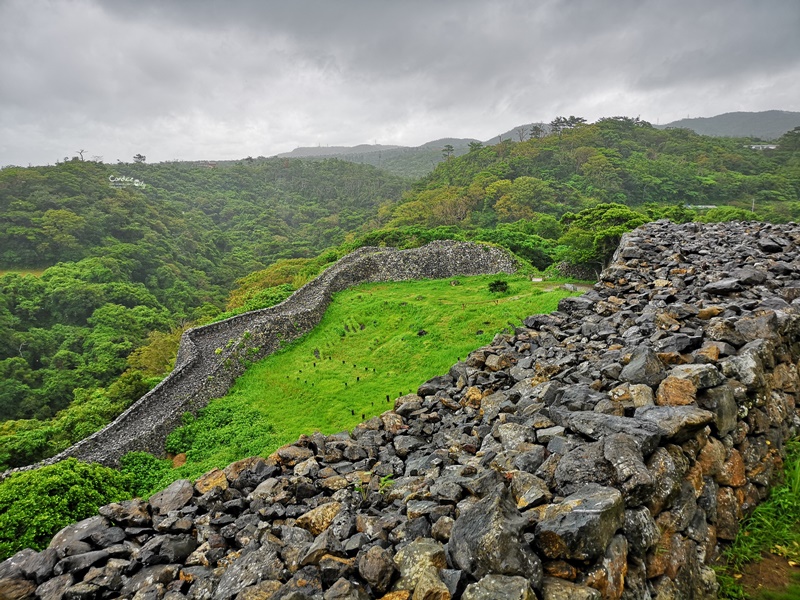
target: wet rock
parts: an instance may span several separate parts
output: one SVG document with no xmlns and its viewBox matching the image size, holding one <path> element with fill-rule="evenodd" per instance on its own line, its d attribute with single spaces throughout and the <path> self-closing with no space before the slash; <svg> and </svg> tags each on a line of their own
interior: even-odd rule
<svg viewBox="0 0 800 600">
<path fill-rule="evenodd" d="M 622 496 L 617 489 L 588 484 L 582 490 L 567 497 L 561 503 L 549 505 L 536 527 L 535 544 L 545 557 L 556 559 L 561 558 L 584 560 L 590 560 L 602 555 L 613 535 L 624 524 L 624 504 Z"/>
<path fill-rule="evenodd" d="M 318 565 L 321 559 L 327 555 L 340 556 L 344 556 L 345 552 L 341 543 L 336 537 L 332 530 L 328 529 L 319 534 L 308 548 L 300 563 L 301 568 L 308 565 Z"/>
<path fill-rule="evenodd" d="M 213 597 L 214 600 L 227 600 L 235 596 L 244 589 L 261 581 L 279 579 L 282 573 L 283 565 L 278 557 L 275 547 L 271 544 L 267 543 L 256 550 L 246 553 L 237 560 L 225 571 L 220 580 Z"/>
<path fill-rule="evenodd" d="M 17 564 L 19 571 L 24 577 L 34 581 L 39 584 L 52 577 L 55 566 L 59 559 L 57 551 L 53 548 L 49 548 L 37 553 L 29 550 L 22 551 L 13 557 L 19 560 Z"/>
<path fill-rule="evenodd" d="M 194 488 L 189 480 L 183 479 L 174 482 L 162 491 L 154 495 L 150 499 L 150 504 L 153 514 L 158 515 L 165 515 L 174 510 L 178 510 L 184 507 L 192 497 L 194 492 Z"/>
<path fill-rule="evenodd" d="M 439 569 L 447 568 L 447 561 L 444 546 L 431 538 L 420 538 L 403 547 L 394 557 L 394 562 L 400 574 L 400 578 L 394 586 L 394 590 L 415 590 L 422 577 L 426 575 L 430 583 L 430 569 L 437 573 Z"/>
<path fill-rule="evenodd" d="M 657 386 L 666 376 L 666 372 L 663 364 L 653 350 L 647 346 L 639 346 L 632 354 L 629 362 L 623 369 L 620 375 L 621 381 L 633 384 L 643 384 L 653 387 Z"/>
<path fill-rule="evenodd" d="M 601 600 L 602 597 L 599 591 L 593 588 L 552 577 L 545 577 L 543 582 L 542 593 L 543 600 Z"/>
<path fill-rule="evenodd" d="M 136 498 L 118 503 L 113 503 L 99 508 L 98 513 L 114 523 L 122 526 L 133 527 L 148 527 L 151 523 L 151 518 L 148 509 L 148 504 L 140 499 Z"/>
<path fill-rule="evenodd" d="M 497 575 L 492 574 L 484 577 L 478 582 L 468 585 L 462 596 L 462 600 L 536 600 L 536 596 L 529 583 L 525 577 Z"/>
<path fill-rule="evenodd" d="M 55 566 L 53 572 L 57 576 L 69 572 L 76 572 L 83 571 L 96 564 L 103 562 L 109 558 L 109 554 L 107 550 L 98 550 L 65 557 L 58 562 Z"/>
<path fill-rule="evenodd" d="M 634 418 L 656 425 L 659 431 L 663 437 L 680 444 L 691 437 L 698 431 L 714 420 L 714 415 L 710 412 L 694 406 L 646 406 L 636 409 Z"/>
<path fill-rule="evenodd" d="M 214 469 L 201 476 L 195 483 L 195 489 L 198 494 L 202 495 L 216 488 L 223 490 L 227 489 L 228 485 L 228 480 L 226 475 L 221 469 Z"/>
<path fill-rule="evenodd" d="M 342 509 L 342 504 L 338 502 L 329 502 L 309 511 L 297 519 L 297 526 L 307 530 L 313 535 L 317 536 L 327 529 L 338 515 Z"/>
<path fill-rule="evenodd" d="M 736 426 L 737 421 L 738 407 L 736 402 L 733 387 L 727 384 L 705 390 L 698 398 L 698 405 L 714 414 L 714 425 L 719 435 L 724 436 L 733 431 Z"/>
<path fill-rule="evenodd" d="M 391 554 L 386 550 L 378 546 L 372 546 L 358 559 L 358 569 L 360 574 L 375 592 L 381 594 L 387 591 L 396 572 L 393 560 Z"/>
<path fill-rule="evenodd" d="M 449 554 L 455 566 L 478 579 L 488 574 L 517 575 L 527 578 L 535 588 L 539 587 L 542 575 L 541 562 L 524 541 L 523 532 L 526 522 L 521 516 L 511 496 L 503 487 L 486 497 L 456 519 L 448 545 Z"/>
<path fill-rule="evenodd" d="M 717 493 L 716 502 L 717 528 L 716 532 L 719 539 L 726 540 L 734 540 L 739 530 L 739 521 L 742 516 L 741 508 L 733 489 L 729 487 L 720 487 Z"/>
</svg>

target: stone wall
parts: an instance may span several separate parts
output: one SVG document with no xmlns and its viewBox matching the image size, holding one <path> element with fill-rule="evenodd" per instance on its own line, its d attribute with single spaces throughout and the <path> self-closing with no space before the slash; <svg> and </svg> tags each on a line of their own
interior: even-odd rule
<svg viewBox="0 0 800 600">
<path fill-rule="evenodd" d="M 517 268 L 512 258 L 502 249 L 479 244 L 448 241 L 437 241 L 420 248 L 407 250 L 369 247 L 359 249 L 340 260 L 279 305 L 243 314 L 212 324 L 188 330 L 182 336 L 175 368 L 171 374 L 106 427 L 54 457 L 27 468 L 13 470 L 8 473 L 57 462 L 68 457 L 114 466 L 129 451 L 147 451 L 157 455 L 163 454 L 165 437 L 181 423 L 181 415 L 188 411 L 194 412 L 206 405 L 210 399 L 223 396 L 244 369 L 245 364 L 269 355 L 282 345 L 308 332 L 319 323 L 334 293 L 362 283 L 514 272 Z"/>
<path fill-rule="evenodd" d="M 305 436 L 267 458 L 246 459 L 202 476 L 197 482 L 179 481 L 146 502 L 138 500 L 101 507 L 100 515 L 64 529 L 43 552 L 24 551 L 0 565 L 0 585 L 44 598 L 74 597 L 357 600 L 390 599 L 660 600 L 716 598 L 717 584 L 710 566 L 745 516 L 765 497 L 781 469 L 784 443 L 798 432 L 800 333 L 800 227 L 761 224 L 675 225 L 658 221 L 626 235 L 600 282 L 584 296 L 564 299 L 555 313 L 531 316 L 512 334 L 500 335 L 442 375 L 422 384 L 416 393 L 396 399 L 393 409 L 342 434 Z"/>
</svg>

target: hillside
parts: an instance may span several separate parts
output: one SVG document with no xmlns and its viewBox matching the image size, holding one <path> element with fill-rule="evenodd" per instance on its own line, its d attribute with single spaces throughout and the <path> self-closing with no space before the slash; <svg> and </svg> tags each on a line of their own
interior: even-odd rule
<svg viewBox="0 0 800 600">
<path fill-rule="evenodd" d="M 298 148 L 290 152 L 276 155 L 280 157 L 302 156 L 310 160 L 321 160 L 327 157 L 334 157 L 340 160 L 361 164 L 368 164 L 382 169 L 398 176 L 415 179 L 427 174 L 440 162 L 444 159 L 443 150 L 449 143 L 453 148 L 453 155 L 458 156 L 466 153 L 470 142 L 478 140 L 454 138 L 445 138 L 426 143 L 417 147 L 394 146 L 377 144 L 373 145 L 365 144 L 352 147 L 308 147 Z"/>
<path fill-rule="evenodd" d="M 441 162 L 433 172 L 421 179 L 393 210 L 389 226 L 456 227 L 460 228 L 487 227 L 524 220 L 538 220 L 545 214 L 569 224 L 571 214 L 600 202 L 621 203 L 654 217 L 667 216 L 680 221 L 699 217 L 691 206 L 712 206 L 754 210 L 764 219 L 784 221 L 800 218 L 800 154 L 794 149 L 796 136 L 785 134 L 783 146 L 776 152 L 759 152 L 731 139 L 702 136 L 684 129 L 658 129 L 639 119 L 611 118 L 592 124 L 578 124 L 545 137 L 519 142 L 508 140 L 494 146 L 472 149 L 468 154 Z"/>
<path fill-rule="evenodd" d="M 657 126 L 661 129 L 670 128 L 686 128 L 702 135 L 742 138 L 752 138 L 767 141 L 776 140 L 784 134 L 800 125 L 800 112 L 772 110 L 759 112 L 734 112 L 708 117 L 688 118 Z"/>
<path fill-rule="evenodd" d="M 396 202 L 406 185 L 402 180 L 372 167 L 338 161 L 306 162 L 288 159 L 273 159 L 213 167 L 184 163 L 106 165 L 93 162 L 71 161 L 48 167 L 0 169 L 0 270 L 38 268 L 39 276 L 2 275 L 0 287 L 0 464 L 19 465 L 50 455 L 99 428 L 147 390 L 172 367 L 175 341 L 187 324 L 208 318 L 222 311 L 227 294 L 238 278 L 283 258 L 313 257 L 374 219 L 383 204 Z M 146 344 L 159 350 L 134 365 L 129 358 L 133 350 Z M 70 406 L 55 426 L 50 419 Z"/>
<path fill-rule="evenodd" d="M 306 435 L 266 457 L 254 456 L 192 480 L 179 480 L 147 500 L 123 502 L 126 480 L 110 470 L 71 463 L 11 477 L 1 488 L 18 493 L 18 503 L 0 494 L 0 506 L 10 525 L 22 524 L 36 506 L 52 519 L 66 481 L 84 478 L 69 494 L 104 503 L 98 515 L 63 529 L 43 552 L 24 551 L 0 570 L 6 584 L 29 594 L 68 587 L 70 595 L 107 592 L 123 597 L 162 593 L 229 598 L 238 596 L 380 598 L 387 596 L 460 599 L 533 598 L 717 598 L 719 589 L 714 560 L 779 480 L 786 449 L 800 427 L 796 403 L 798 346 L 796 290 L 800 280 L 797 226 L 744 223 L 700 226 L 653 222 L 625 237 L 601 283 L 584 296 L 561 300 L 558 313 L 533 316 L 391 404 L 391 408 L 344 433 Z M 795 563 L 798 507 L 790 483 L 780 491 L 786 506 L 768 524 L 795 531 L 786 544 L 767 547 Z M 44 548 L 49 536 L 22 528 L 4 530 L 0 551 L 9 554 L 21 541 Z"/>
<path fill-rule="evenodd" d="M 186 327 L 216 318 L 237 278 L 250 274 L 228 304 L 225 316 L 278 303 L 332 261 L 363 245 L 414 247 L 436 239 L 474 240 L 502 245 L 541 270 L 569 264 L 568 273 L 591 279 L 606 264 L 622 233 L 653 219 L 692 220 L 765 219 L 780 222 L 800 219 L 800 159 L 796 135 L 784 135 L 778 151 L 756 152 L 731 139 L 701 136 L 684 129 L 660 130 L 636 119 L 612 118 L 593 124 L 577 123 L 545 137 L 484 147 L 474 143 L 464 156 L 452 156 L 407 190 L 404 181 L 372 167 L 336 160 L 258 159 L 229 164 L 106 165 L 76 161 L 35 169 L 8 168 L 0 171 L 0 243 L 3 269 L 51 266 L 36 277 L 5 274 L 0 291 L 0 464 L 14 467 L 52 455 L 103 426 L 171 370 L 178 338 Z M 146 186 L 109 187 L 109 177 L 140 179 Z"/>
</svg>

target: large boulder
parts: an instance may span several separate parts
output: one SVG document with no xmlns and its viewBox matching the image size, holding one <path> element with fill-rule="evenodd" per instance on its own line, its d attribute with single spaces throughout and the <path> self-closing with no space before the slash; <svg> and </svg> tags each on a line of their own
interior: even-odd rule
<svg viewBox="0 0 800 600">
<path fill-rule="evenodd" d="M 612 537 L 624 524 L 624 504 L 622 494 L 614 488 L 600 486 L 595 484 L 587 484 L 582 490 L 567 497 L 560 503 L 549 505 L 536 527 L 535 545 L 547 558 L 560 559 L 593 560 L 603 555 Z"/>
<path fill-rule="evenodd" d="M 521 576 L 529 580 L 534 588 L 538 589 L 541 585 L 542 571 L 541 561 L 533 552 L 524 539 L 523 532 L 526 521 L 520 514 L 511 495 L 505 487 L 501 486 L 468 509 L 456 519 L 448 544 L 449 553 L 454 565 L 478 579 L 490 574 Z"/>
</svg>

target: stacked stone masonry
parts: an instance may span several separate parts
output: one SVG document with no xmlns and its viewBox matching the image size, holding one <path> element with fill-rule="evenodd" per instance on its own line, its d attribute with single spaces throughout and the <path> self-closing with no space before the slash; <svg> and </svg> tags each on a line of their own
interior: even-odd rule
<svg viewBox="0 0 800 600">
<path fill-rule="evenodd" d="M 251 457 L 205 475 L 196 482 L 178 481 L 146 502 L 135 500 L 102 507 L 99 515 L 63 529 L 43 552 L 23 551 L 0 565 L 0 588 L 16 590 L 12 598 L 87 598 L 393 600 L 448 599 L 480 600 L 715 599 L 718 587 L 711 567 L 722 544 L 736 536 L 739 521 L 764 499 L 781 470 L 784 442 L 797 434 L 800 344 L 800 227 L 761 224 L 677 225 L 657 221 L 628 234 L 592 292 L 562 301 L 557 312 L 529 317 L 513 334 L 500 335 L 443 374 L 421 385 L 417 393 L 396 399 L 394 409 L 339 435 L 307 435 L 267 458 Z"/>
</svg>

